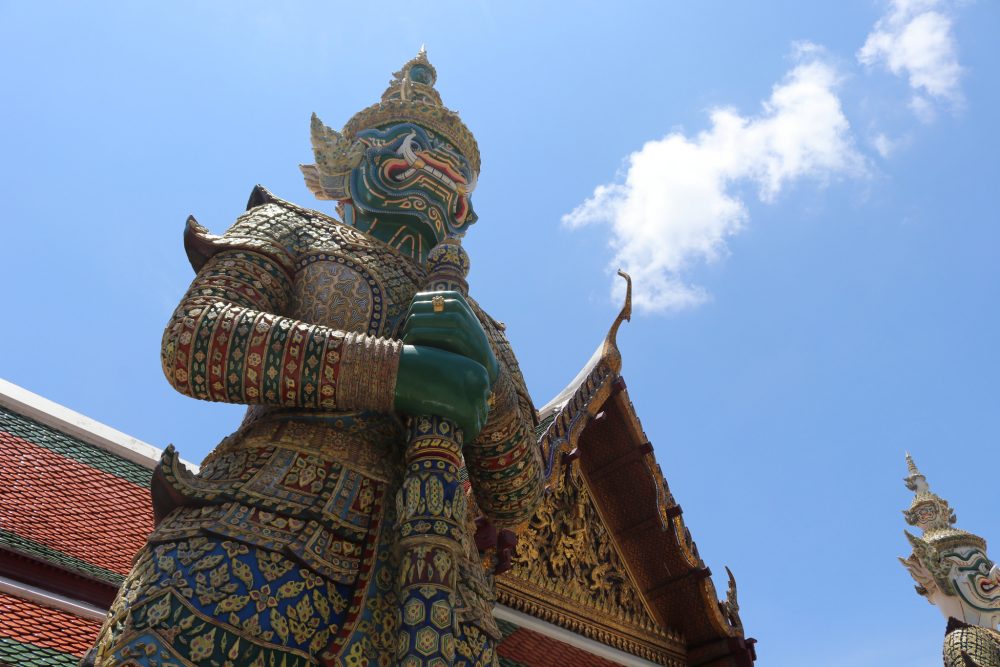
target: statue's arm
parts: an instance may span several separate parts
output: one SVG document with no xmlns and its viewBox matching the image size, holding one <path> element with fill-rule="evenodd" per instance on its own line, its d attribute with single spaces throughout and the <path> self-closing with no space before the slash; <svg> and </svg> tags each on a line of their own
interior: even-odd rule
<svg viewBox="0 0 1000 667">
<path fill-rule="evenodd" d="M 400 342 L 311 324 L 284 316 L 291 298 L 291 278 L 280 262 L 263 250 L 225 249 L 206 260 L 164 331 L 162 350 L 163 369 L 172 386 L 185 395 L 212 401 L 311 408 L 392 411 L 396 378 L 402 346 Z"/>
<path fill-rule="evenodd" d="M 476 417 L 458 421 L 467 438 L 464 453 L 466 465 L 478 505 L 487 516 L 502 526 L 515 526 L 528 519 L 533 514 L 543 490 L 541 457 L 534 436 L 535 412 L 516 361 L 500 324 L 494 321 L 473 301 L 456 292 L 422 292 L 414 296 L 403 331 L 404 343 L 458 358 L 477 367 L 493 387 L 488 400 L 485 392 L 477 400 Z M 455 400 L 455 392 L 443 392 L 444 385 L 437 381 L 422 391 L 437 400 L 428 412 L 403 407 L 398 400 L 396 405 L 406 414 L 443 414 L 439 409 Z M 470 388 L 464 398 L 471 402 L 478 392 Z M 402 386 L 407 385 L 401 367 L 400 375 Z M 439 379 L 455 374 L 448 369 Z M 434 306 L 434 299 L 442 299 L 438 306 Z"/>
<path fill-rule="evenodd" d="M 516 361 L 505 335 L 475 304 L 475 310 L 484 326 L 496 356 L 500 370 L 492 391 L 492 403 L 487 421 L 476 440 L 465 448 L 466 464 L 478 505 L 483 512 L 501 526 L 515 526 L 529 519 L 535 511 L 543 493 L 543 476 L 541 456 L 535 435 L 535 411 Z"/>
</svg>

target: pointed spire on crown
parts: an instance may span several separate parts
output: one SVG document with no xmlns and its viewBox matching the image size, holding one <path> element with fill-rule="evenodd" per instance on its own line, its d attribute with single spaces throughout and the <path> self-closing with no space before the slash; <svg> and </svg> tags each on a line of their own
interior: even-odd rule
<svg viewBox="0 0 1000 667">
<path fill-rule="evenodd" d="M 420 50 L 416 56 L 403 65 L 401 69 L 393 74 L 393 78 L 382 96 L 382 101 L 397 100 L 423 103 L 444 107 L 440 95 L 433 87 L 437 77 L 436 70 L 429 61 L 425 47 L 421 46 Z"/>
<path fill-rule="evenodd" d="M 906 452 L 905 456 L 909 475 L 904 480 L 906 487 L 910 490 L 919 494 L 929 492 L 929 487 L 927 483 L 926 478 L 919 470 L 915 464 L 910 452 Z"/>
<path fill-rule="evenodd" d="M 903 511 L 907 524 L 922 529 L 923 539 L 933 543 L 944 541 L 959 543 L 976 543 L 985 548 L 985 541 L 979 537 L 954 527 L 957 519 L 955 513 L 947 501 L 931 491 L 925 476 L 917 467 L 911 455 L 907 451 L 906 458 L 908 474 L 904 479 L 905 486 L 915 494 L 908 509 Z"/>
<path fill-rule="evenodd" d="M 904 479 L 907 488 L 915 493 L 909 509 L 903 511 L 907 523 L 922 529 L 922 536 L 918 537 L 905 530 L 904 532 L 913 550 L 909 557 L 900 560 L 917 582 L 916 590 L 935 604 L 934 591 L 942 592 L 947 596 L 957 595 L 958 591 L 945 558 L 949 550 L 975 548 L 986 551 L 986 541 L 979 536 L 955 527 L 956 517 L 948 502 L 931 491 L 925 477 L 917 467 L 911 455 L 907 452 L 906 459 L 908 474 Z"/>
<path fill-rule="evenodd" d="M 364 148 L 357 143 L 358 133 L 371 129 L 406 122 L 415 123 L 443 137 L 467 159 L 476 175 L 480 173 L 481 161 L 477 141 L 456 112 L 444 106 L 440 95 L 434 87 L 437 79 L 436 70 L 429 60 L 423 45 L 417 55 L 408 61 L 395 73 L 379 102 L 355 114 L 340 132 L 328 127 L 313 113 L 311 135 L 316 163 L 311 165 L 300 165 L 308 187 L 318 199 L 335 200 L 349 197 L 347 181 L 350 171 L 360 163 Z"/>
</svg>

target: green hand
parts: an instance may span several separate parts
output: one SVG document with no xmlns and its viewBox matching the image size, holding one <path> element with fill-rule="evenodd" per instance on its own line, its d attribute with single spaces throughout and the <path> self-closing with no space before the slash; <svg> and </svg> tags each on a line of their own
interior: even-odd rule
<svg viewBox="0 0 1000 667">
<path fill-rule="evenodd" d="M 487 402 L 491 384 L 489 374 L 481 364 L 464 356 L 432 347 L 407 345 L 403 347 L 396 383 L 394 405 L 397 411 L 411 416 L 424 415 L 435 415 L 449 419 L 463 429 L 465 442 L 473 442 L 485 423 L 488 413 Z"/>
<path fill-rule="evenodd" d="M 491 387 L 499 372 L 499 366 L 489 341 L 480 322 L 462 294 L 454 291 L 420 292 L 414 297 L 407 315 L 401 338 L 405 344 L 431 347 L 459 354 L 481 364 L 488 371 Z M 435 297 L 441 297 L 441 311 L 435 313 L 434 302 Z"/>
</svg>

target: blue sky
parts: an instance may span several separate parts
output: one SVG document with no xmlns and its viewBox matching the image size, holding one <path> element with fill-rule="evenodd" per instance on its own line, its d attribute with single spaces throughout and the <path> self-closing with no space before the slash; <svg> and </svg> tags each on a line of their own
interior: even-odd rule
<svg viewBox="0 0 1000 667">
<path fill-rule="evenodd" d="M 311 161 L 307 121 L 314 110 L 334 128 L 379 97 L 393 71 L 426 43 L 446 105 L 460 111 L 480 142 L 484 164 L 474 202 L 481 220 L 467 237 L 473 294 L 508 330 L 538 406 L 559 391 L 587 359 L 618 310 L 612 275 L 619 264 L 632 271 L 642 306 L 619 336 L 630 394 L 703 556 L 723 587 L 725 564 L 737 575 L 745 626 L 758 640 L 761 665 L 939 665 L 944 620 L 914 592 L 896 556 L 908 553 L 899 510 L 908 505 L 903 452 L 910 449 L 934 489 L 956 506 L 960 527 L 997 539 L 993 475 L 998 439 L 1000 243 L 995 197 L 1000 148 L 995 123 L 1000 6 L 991 2 L 868 1 L 812 3 L 637 2 L 556 4 L 531 2 L 345 3 L 0 3 L 0 151 L 6 249 L 0 269 L 6 313 L 0 376 L 160 447 L 173 441 L 187 459 L 199 459 L 240 420 L 241 409 L 189 400 L 171 391 L 158 368 L 161 329 L 192 276 L 180 242 L 187 214 L 220 234 L 242 210 L 254 182 L 302 205 L 330 209 L 307 193 L 296 165 Z"/>
</svg>

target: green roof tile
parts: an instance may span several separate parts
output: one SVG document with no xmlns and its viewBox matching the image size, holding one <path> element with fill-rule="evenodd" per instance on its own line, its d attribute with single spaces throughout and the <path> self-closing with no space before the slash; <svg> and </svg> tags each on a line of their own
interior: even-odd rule
<svg viewBox="0 0 1000 667">
<path fill-rule="evenodd" d="M 0 529 L 0 546 L 33 558 L 52 563 L 70 571 L 95 579 L 109 583 L 115 586 L 120 586 L 125 577 L 112 571 L 93 565 L 73 556 L 61 552 L 48 546 L 20 536 L 4 529 Z"/>
<path fill-rule="evenodd" d="M 509 636 L 520 628 L 516 625 L 506 620 L 496 619 L 496 623 L 502 634 L 504 638 Z"/>
<path fill-rule="evenodd" d="M 499 656 L 499 663 L 500 667 L 526 667 L 523 664 L 509 658 L 501 656 Z"/>
<path fill-rule="evenodd" d="M 0 429 L 53 452 L 147 488 L 150 486 L 152 471 L 141 465 L 95 446 L 69 436 L 55 429 L 37 422 L 0 406 Z"/>
<path fill-rule="evenodd" d="M 0 637 L 0 665 L 8 665 L 12 667 L 76 667 L 80 661 L 80 657 L 50 649 L 36 646 L 32 644 L 24 643 L 5 637 Z"/>
</svg>

